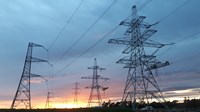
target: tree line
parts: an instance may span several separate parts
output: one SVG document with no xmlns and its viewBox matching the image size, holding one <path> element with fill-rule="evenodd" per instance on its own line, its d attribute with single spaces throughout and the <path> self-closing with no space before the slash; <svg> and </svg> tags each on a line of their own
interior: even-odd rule
<svg viewBox="0 0 200 112">
<path fill-rule="evenodd" d="M 190 99 L 184 98 L 186 99 L 182 102 L 181 102 L 177 100 L 170 101 L 166 101 L 164 104 L 165 104 L 170 108 L 182 108 L 180 109 L 186 108 L 184 109 L 191 108 L 200 108 L 200 99 Z M 113 102 L 109 101 L 107 102 L 103 102 L 102 106 L 105 107 L 123 107 L 132 108 L 133 104 L 133 102 L 129 101 L 117 102 Z M 148 105 L 149 106 L 151 106 L 156 109 L 160 109 L 164 108 L 163 104 L 164 103 L 156 102 L 152 102 L 148 104 L 144 102 L 140 102 L 139 104 L 137 101 L 135 105 L 139 106 L 137 107 L 139 108 L 143 108 Z"/>
</svg>

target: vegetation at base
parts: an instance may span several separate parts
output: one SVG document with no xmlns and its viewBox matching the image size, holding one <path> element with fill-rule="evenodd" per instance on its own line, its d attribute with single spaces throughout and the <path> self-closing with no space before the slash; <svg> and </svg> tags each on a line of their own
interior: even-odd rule
<svg viewBox="0 0 200 112">
<path fill-rule="evenodd" d="M 132 112 L 132 110 L 128 108 L 80 108 L 78 109 L 33 109 L 29 110 L 21 109 L 0 109 L 0 112 Z"/>
<path fill-rule="evenodd" d="M 118 102 L 114 103 L 110 102 L 104 102 L 102 106 L 104 107 L 89 108 L 85 108 L 71 109 L 33 109 L 29 110 L 21 109 L 0 109 L 0 112 L 133 112 L 133 110 L 131 110 L 131 106 L 132 106 L 130 102 Z M 171 112 L 200 112 L 200 99 L 192 99 L 190 100 L 188 99 L 181 103 L 176 100 L 175 100 L 171 102 L 169 101 L 165 103 L 167 104 L 170 109 Z M 166 111 L 161 103 L 157 102 L 153 102 L 148 106 L 152 106 L 155 110 L 152 112 L 166 112 Z M 145 107 L 147 105 L 143 102 L 142 104 L 136 103 L 138 104 L 140 109 Z M 139 112 L 146 112 L 141 110 L 140 110 Z"/>
<path fill-rule="evenodd" d="M 166 105 L 168 106 L 170 110 L 168 111 L 175 112 L 200 112 L 200 99 L 191 99 L 191 101 L 188 97 L 188 99 L 185 99 L 184 102 L 180 102 L 177 100 L 175 100 L 171 102 L 169 101 L 165 102 L 165 106 Z M 142 103 L 136 103 L 137 108 L 138 106 L 139 111 L 144 112 L 146 112 L 141 110 L 143 109 L 147 106 L 149 106 L 153 107 L 154 111 L 152 112 L 166 112 L 166 110 L 163 105 L 162 103 L 158 102 L 153 102 L 148 105 L 144 102 L 140 102 Z M 115 107 L 132 108 L 133 105 L 134 104 L 129 101 L 121 102 L 116 102 L 116 103 L 108 101 L 109 102 L 104 102 L 102 106 L 104 107 L 111 108 Z"/>
</svg>

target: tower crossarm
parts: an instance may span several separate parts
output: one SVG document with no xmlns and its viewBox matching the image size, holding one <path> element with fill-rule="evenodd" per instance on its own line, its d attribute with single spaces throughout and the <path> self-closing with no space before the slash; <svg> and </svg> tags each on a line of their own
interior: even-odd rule
<svg viewBox="0 0 200 112">
<path fill-rule="evenodd" d="M 106 90 L 110 88 L 108 87 L 101 87 L 101 88 L 104 92 Z"/>
<path fill-rule="evenodd" d="M 161 48 L 165 46 L 166 45 L 172 45 L 170 44 L 163 44 L 149 39 L 146 39 L 148 40 L 143 43 L 144 47 L 148 47 Z"/>
<path fill-rule="evenodd" d="M 100 85 L 96 85 L 94 86 L 87 86 L 84 88 L 89 89 L 93 88 L 94 89 L 98 89 L 102 87 Z"/>
<path fill-rule="evenodd" d="M 135 65 L 137 64 L 128 63 L 123 67 L 126 68 L 135 68 L 139 66 L 139 64 Z"/>
<path fill-rule="evenodd" d="M 140 57 L 142 60 L 151 60 L 156 58 L 156 56 L 152 55 L 145 55 L 147 54 L 143 55 Z"/>
<path fill-rule="evenodd" d="M 144 42 L 149 38 L 155 33 L 158 31 L 153 29 L 152 29 L 148 29 L 144 31 L 139 38 L 140 40 L 140 42 Z"/>
<path fill-rule="evenodd" d="M 161 91 L 158 86 L 156 81 L 154 75 L 151 70 L 152 70 L 169 65 L 169 62 L 167 61 L 163 63 L 156 59 L 155 53 L 161 48 L 168 44 L 164 44 L 151 40 L 150 41 L 151 36 L 155 34 L 157 30 L 150 28 L 153 26 L 159 23 L 149 24 L 147 23 L 143 20 L 147 17 L 143 16 L 139 16 L 137 13 L 138 11 L 135 5 L 132 8 L 132 15 L 130 18 L 126 19 L 119 24 L 120 25 L 128 26 L 124 34 L 126 36 L 125 38 L 115 39 L 111 39 L 107 42 L 110 43 L 115 44 L 126 45 L 126 46 L 122 53 L 128 54 L 130 55 L 120 59 L 115 63 L 125 64 L 124 68 L 128 68 L 128 74 L 125 86 L 123 93 L 122 101 L 129 101 L 126 99 L 129 99 L 132 103 L 132 109 L 136 112 L 140 111 L 139 104 L 140 106 L 140 102 L 148 102 L 147 105 L 149 105 L 149 101 L 151 97 L 152 96 L 160 102 L 165 101 Z M 147 50 L 146 47 L 151 48 L 153 48 L 153 53 L 152 51 L 148 52 L 148 56 L 145 51 Z M 150 91 L 153 93 L 148 92 Z"/>
<path fill-rule="evenodd" d="M 137 62 L 139 65 L 139 62 L 143 61 L 141 62 L 144 62 L 148 60 L 152 60 L 152 59 L 156 58 L 156 56 L 150 55 L 144 55 L 135 60 L 133 60 L 128 56 L 124 57 L 116 62 L 117 63 L 121 64 L 125 64 L 129 63 L 136 64 L 137 66 Z"/>
<path fill-rule="evenodd" d="M 84 87 L 87 89 L 91 89 L 90 95 L 88 101 L 88 107 L 90 107 L 92 103 L 95 103 L 99 106 L 101 106 L 102 98 L 101 100 L 100 90 L 98 89 L 102 89 L 101 85 L 99 85 L 99 81 L 97 80 L 109 80 L 109 78 L 102 77 L 101 75 L 98 75 L 98 70 L 105 70 L 105 68 L 101 68 L 101 67 L 97 65 L 97 61 L 95 57 L 94 62 L 94 66 L 90 67 L 88 67 L 88 69 L 92 69 L 93 71 L 93 75 L 91 76 L 85 77 L 81 77 L 81 79 L 92 79 L 92 85 L 90 86 Z"/>
<path fill-rule="evenodd" d="M 168 66 L 170 63 L 167 61 L 163 63 L 159 61 L 160 62 L 152 62 L 152 64 L 151 64 L 147 67 L 146 71 L 149 70 L 151 70 L 163 67 Z"/>
<path fill-rule="evenodd" d="M 30 46 L 35 47 L 40 47 L 46 50 L 47 52 L 48 50 L 48 49 L 41 45 L 34 43 L 30 43 Z"/>
<path fill-rule="evenodd" d="M 131 61 L 129 56 L 125 56 L 127 57 L 124 57 L 118 60 L 116 63 L 123 64 L 125 64 Z"/>
<path fill-rule="evenodd" d="M 116 63 L 125 64 L 124 68 L 134 68 L 139 66 L 140 65 L 140 61 L 142 60 L 136 59 L 138 60 L 133 60 L 128 56 L 125 57 L 117 61 Z"/>
<path fill-rule="evenodd" d="M 43 76 L 31 73 L 30 76 L 30 77 L 34 78 L 35 77 L 41 77 Z"/>
<path fill-rule="evenodd" d="M 92 76 L 89 76 L 85 77 L 81 77 L 81 79 L 94 79 L 94 77 Z"/>
<path fill-rule="evenodd" d="M 109 43 L 118 44 L 126 45 L 130 45 L 131 44 L 130 40 L 120 39 L 111 39 L 107 42 Z"/>
<path fill-rule="evenodd" d="M 160 48 L 164 46 L 165 46 L 165 44 L 155 43 L 151 43 L 145 42 L 143 43 L 144 47 L 149 47 L 156 48 Z"/>
<path fill-rule="evenodd" d="M 99 85 L 97 86 L 92 86 L 94 87 L 90 86 L 87 86 L 84 88 L 88 89 L 95 88 L 99 88 L 103 90 L 104 91 L 110 88 L 108 87 L 103 87 Z"/>
<path fill-rule="evenodd" d="M 147 28 L 147 29 L 151 27 L 153 25 L 151 25 L 147 23 L 141 23 L 140 26 L 142 28 Z"/>
<path fill-rule="evenodd" d="M 98 66 L 91 66 L 93 67 L 88 67 L 88 69 L 96 69 L 101 71 L 102 70 L 107 70 L 104 68 L 102 68 Z"/>
<path fill-rule="evenodd" d="M 35 47 L 44 47 L 44 46 L 34 43 L 30 42 L 30 46 Z"/>
<path fill-rule="evenodd" d="M 45 62 L 49 63 L 45 60 L 44 60 L 32 57 L 33 46 L 34 47 L 40 47 L 45 48 L 41 45 L 37 44 L 30 42 L 29 42 L 27 51 L 26 55 L 26 59 L 25 59 L 23 71 L 21 76 L 19 84 L 12 103 L 11 106 L 12 109 L 17 107 L 20 104 L 24 105 L 27 110 L 27 108 L 31 109 L 31 97 L 30 88 L 31 78 L 34 77 L 41 77 L 40 75 L 32 74 L 31 73 L 31 66 L 32 62 Z"/>
<path fill-rule="evenodd" d="M 46 60 L 40 59 L 32 57 L 31 60 L 31 62 L 49 62 Z"/>
<path fill-rule="evenodd" d="M 140 62 L 138 61 L 134 62 L 130 62 L 125 64 L 124 68 L 135 68 L 139 66 L 140 64 Z"/>
<path fill-rule="evenodd" d="M 44 79 L 46 81 L 48 80 L 41 75 L 31 73 L 30 76 L 32 78 L 36 77 Z"/>
<path fill-rule="evenodd" d="M 135 19 L 129 20 L 125 20 L 123 21 L 118 25 L 131 26 L 133 27 L 134 25 L 142 23 L 142 21 L 147 17 L 143 16 L 140 16 Z"/>
<path fill-rule="evenodd" d="M 106 78 L 102 76 L 98 75 L 98 79 L 105 80 L 105 81 L 110 80 L 110 78 Z"/>
<path fill-rule="evenodd" d="M 149 29 L 147 30 L 145 30 L 137 40 L 133 40 L 121 39 L 111 39 L 107 42 L 109 43 L 118 44 L 126 45 L 130 45 L 134 47 L 136 47 L 144 44 L 144 43 L 147 45 L 152 43 L 149 43 L 145 43 L 146 40 L 152 36 L 153 34 L 157 32 L 157 30 Z M 158 43 L 153 43 L 152 44 L 153 47 L 153 44 L 156 45 L 158 45 Z"/>
<path fill-rule="evenodd" d="M 155 59 L 157 57 L 153 55 L 144 55 L 139 58 L 135 60 L 130 60 L 132 59 L 128 57 L 128 56 L 121 59 L 116 62 L 116 63 L 125 64 L 124 68 L 134 68 L 138 67 L 141 63 L 141 61 L 144 65 L 148 66 L 147 67 L 146 71 L 149 70 L 155 69 L 169 65 L 169 63 L 167 60 L 165 63 L 161 63 L 161 62 Z"/>
<path fill-rule="evenodd" d="M 104 81 L 110 80 L 110 78 L 106 78 L 99 75 L 98 74 L 96 78 L 92 76 L 85 77 L 81 77 L 81 79 L 97 79 L 106 80 Z"/>
</svg>

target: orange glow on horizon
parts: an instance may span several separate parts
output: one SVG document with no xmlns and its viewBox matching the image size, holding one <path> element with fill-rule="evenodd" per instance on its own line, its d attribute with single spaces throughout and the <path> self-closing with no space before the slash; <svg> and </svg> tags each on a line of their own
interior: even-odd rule
<svg viewBox="0 0 200 112">
<path fill-rule="evenodd" d="M 68 109 L 73 108 L 78 108 L 87 107 L 87 103 L 85 102 L 78 102 L 77 106 L 76 104 L 75 106 L 74 102 L 67 102 L 69 103 L 64 104 L 66 103 L 54 103 L 52 107 L 55 108 L 70 108 Z"/>
<path fill-rule="evenodd" d="M 59 97 L 55 97 L 52 101 L 49 108 L 82 108 L 87 107 L 88 99 L 87 101 L 87 96 L 82 94 L 78 99 L 78 105 L 74 105 L 74 100 L 73 96 L 69 96 L 68 98 Z M 199 96 L 199 92 L 192 89 L 188 89 L 184 90 L 180 90 L 172 91 L 164 92 L 164 96 L 167 101 L 179 100 L 179 102 L 183 102 L 184 98 L 185 97 L 189 97 L 191 99 L 196 98 L 200 98 Z M 44 97 L 33 97 L 32 100 L 32 108 L 35 109 L 40 108 L 38 109 L 43 109 L 45 108 L 46 98 Z M 0 101 L 0 108 L 10 108 L 12 101 L 13 100 L 4 100 Z M 111 102 L 115 102 L 122 101 L 117 99 L 121 99 L 121 96 L 114 96 L 107 98 L 106 98 L 102 100 L 108 102 L 109 98 L 111 101 Z M 20 108 L 20 104 L 19 107 L 17 108 Z M 182 96 L 177 96 L 180 95 Z M 152 101 L 154 101 L 153 99 Z M 22 106 L 24 106 L 23 104 Z"/>
</svg>

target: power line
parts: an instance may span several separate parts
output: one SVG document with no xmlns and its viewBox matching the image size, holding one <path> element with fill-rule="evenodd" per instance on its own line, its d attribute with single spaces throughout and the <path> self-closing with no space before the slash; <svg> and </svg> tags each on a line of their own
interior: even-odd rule
<svg viewBox="0 0 200 112">
<path fill-rule="evenodd" d="M 54 65 L 64 56 L 79 42 L 90 30 L 94 27 L 97 23 L 105 14 L 117 1 L 118 0 L 114 0 L 104 12 L 97 18 L 94 22 L 81 36 L 67 49 L 57 60 L 54 64 Z"/>
<path fill-rule="evenodd" d="M 137 9 L 140 10 L 142 9 L 147 5 L 153 0 L 148 0 Z M 134 13 L 135 13 L 135 12 L 134 11 Z"/>
<path fill-rule="evenodd" d="M 192 0 L 188 0 L 186 1 L 178 7 L 171 12 L 167 15 L 161 19 L 160 18 L 159 23 L 162 21 L 166 20 L 166 18 L 167 18 L 182 8 L 188 3 Z"/>
<path fill-rule="evenodd" d="M 143 4 L 136 10 L 133 12 L 135 13 L 139 11 L 149 4 L 152 0 L 148 0 Z M 114 63 L 116 59 L 114 60 L 110 63 L 106 66 L 110 66 L 113 62 Z M 124 20 L 124 21 L 128 19 L 131 15 L 130 15 L 125 19 Z M 138 4 L 140 2 L 138 1 L 136 4 Z M 121 55 L 119 56 L 118 57 L 118 58 L 122 56 Z"/>
<path fill-rule="evenodd" d="M 168 61 L 163 63 L 156 59 L 156 56 L 154 56 L 154 53 L 149 55 L 145 53 L 145 51 L 144 47 L 162 48 L 165 44 L 156 43 L 153 41 L 149 42 L 146 41 L 156 32 L 158 31 L 149 28 L 152 26 L 148 27 L 148 23 L 142 23 L 145 18 L 144 16 L 139 16 L 137 12 L 136 14 L 137 7 L 133 4 L 132 11 L 132 18 L 128 21 L 124 22 L 124 21 L 119 24 L 128 27 L 124 34 L 125 36 L 129 36 L 131 38 L 129 39 L 109 39 L 108 43 L 124 45 L 126 46 L 122 53 L 130 55 L 118 60 L 117 63 L 126 65 L 124 67 L 124 68 L 128 68 L 128 74 L 124 90 L 123 92 L 122 101 L 129 101 L 133 102 L 133 107 L 131 108 L 137 111 L 139 110 L 138 105 L 136 102 L 145 102 L 149 102 L 149 96 L 150 96 L 154 97 L 157 101 L 162 102 L 166 102 L 158 85 L 152 72 L 152 70 L 160 68 L 169 65 Z M 167 110 L 169 108 L 163 103 L 162 103 Z M 155 58 L 152 60 L 151 56 Z M 145 58 L 143 59 L 139 58 L 141 57 Z M 147 55 L 149 56 L 145 57 L 143 57 Z M 147 27 L 143 27 L 143 26 L 147 26 Z M 147 107 L 149 104 L 147 103 Z M 147 42 L 146 44 L 143 43 Z M 143 24 L 145 25 L 140 25 Z"/>
<path fill-rule="evenodd" d="M 56 73 L 58 73 L 62 72 L 64 70 L 72 64 L 82 56 L 92 49 L 94 47 L 103 40 L 109 35 L 113 32 L 118 28 L 118 25 L 116 26 L 109 32 L 105 35 L 98 41 L 89 48 L 84 52 L 77 57 L 67 65 L 65 66 Z M 149 0 L 147 1 L 142 5 L 138 8 L 137 12 L 143 8 L 149 3 L 153 0 Z M 69 48 L 56 62 L 58 62 L 58 60 L 60 60 L 65 54 L 66 53 L 70 50 L 70 48 L 74 47 L 73 46 Z M 110 9 L 113 4 L 114 6 L 114 4 L 117 0 L 115 0 L 107 9 L 108 11 L 109 7 Z M 82 36 L 78 39 L 82 38 L 85 34 L 84 32 L 83 36 Z M 125 20 L 129 18 L 128 16 Z M 105 9 L 104 13 L 106 11 Z M 103 12 L 102 16 L 104 14 Z"/>
<path fill-rule="evenodd" d="M 160 18 L 159 23 L 162 21 L 166 20 L 167 18 L 182 8 L 188 3 L 192 0 L 188 0 L 186 1 L 181 5 L 167 15 L 161 19 Z M 138 8 L 139 9 L 134 12 L 135 13 L 141 10 L 142 9 L 152 1 L 153 0 L 148 0 Z M 172 46 L 170 46 L 167 50 L 160 54 L 158 55 L 163 55 L 164 54 L 172 48 Z M 184 38 L 178 41 L 182 41 L 186 39 L 192 37 L 190 36 L 185 38 Z M 129 16 L 124 20 L 126 20 L 131 16 Z M 196 35 L 196 33 L 195 34 L 191 34 L 193 35 L 191 36 Z M 199 33 L 200 33 L 199 31 L 198 33 L 197 31 L 197 35 Z M 177 43 L 176 41 L 175 43 Z"/>
<path fill-rule="evenodd" d="M 33 74 L 31 72 L 31 66 L 33 62 L 45 62 L 49 63 L 46 60 L 40 59 L 33 57 L 33 49 L 34 47 L 38 47 L 45 48 L 41 45 L 37 44 L 30 42 L 29 42 L 26 56 L 23 70 L 21 78 L 15 95 L 13 101 L 11 105 L 11 109 L 16 108 L 20 106 L 21 108 L 26 107 L 24 108 L 29 109 L 33 108 L 31 106 L 31 93 L 30 89 L 31 90 L 30 86 L 31 82 L 31 78 L 36 77 L 42 77 L 41 75 Z"/>
<path fill-rule="evenodd" d="M 71 65 L 72 64 L 82 56 L 86 54 L 88 52 L 103 40 L 109 35 L 116 30 L 119 26 L 118 25 L 116 26 L 110 31 L 106 34 L 99 40 L 90 47 L 85 51 L 73 60 L 68 64 L 66 65 L 61 69 L 57 72 L 57 74 L 61 72 Z M 153 0 L 149 0 L 147 1 L 142 5 L 138 8 L 137 13 L 139 11 L 152 1 Z M 111 5 L 115 5 L 113 4 L 118 0 L 116 0 L 106 9 L 108 10 L 113 6 Z M 61 59 L 65 54 L 66 53 L 69 51 L 67 50 L 68 51 L 64 53 L 59 59 Z M 82 38 L 85 34 L 84 32 L 83 36 L 79 37 Z M 129 18 L 129 16 L 125 19 L 125 20 Z M 103 17 L 103 14 L 104 14 L 106 10 L 104 12 L 102 15 Z M 59 60 L 55 61 L 58 62 L 58 61 Z"/>
<path fill-rule="evenodd" d="M 197 32 L 196 32 L 192 34 L 191 34 L 188 36 L 175 42 L 176 43 L 178 43 L 185 40 L 190 38 L 196 35 L 200 34 L 200 31 L 199 31 Z"/>
<path fill-rule="evenodd" d="M 56 73 L 58 73 L 62 72 L 64 70 L 72 64 L 82 56 L 86 54 L 88 52 L 98 44 L 103 40 L 109 35 L 116 30 L 119 26 L 118 25 L 116 26 L 110 31 L 101 38 L 95 43 L 81 54 L 73 60 L 67 65 L 65 66 Z"/>
<path fill-rule="evenodd" d="M 159 23 L 165 20 L 170 16 L 182 8 L 188 3 L 192 0 L 186 0 L 185 2 L 178 7 L 176 8 L 171 12 L 167 15 L 161 19 L 160 18 Z M 178 42 L 182 41 L 191 37 L 200 33 L 200 31 L 198 32 L 197 32 L 193 34 L 191 34 L 191 35 L 179 40 L 175 42 L 167 49 L 163 52 L 157 55 L 158 56 L 159 55 L 160 56 L 164 54 L 170 50 L 173 46 L 174 45 Z"/>
<path fill-rule="evenodd" d="M 120 55 L 111 62 L 105 66 L 106 68 L 111 66 L 111 65 L 117 61 L 118 61 L 119 58 L 123 56 L 121 55 Z"/>
<path fill-rule="evenodd" d="M 58 34 L 55 39 L 50 45 L 48 49 L 48 50 L 53 47 L 53 46 L 61 35 L 65 29 L 72 19 L 77 12 L 78 10 L 81 6 L 84 0 L 82 0 L 76 8 L 69 19 L 67 20 L 66 21 L 63 27 Z"/>
<path fill-rule="evenodd" d="M 193 33 L 188 36 L 185 37 L 181 39 L 174 42 L 173 43 L 170 47 L 163 52 L 157 55 L 158 56 L 159 55 L 160 56 L 164 54 L 170 50 L 174 45 L 186 40 L 187 39 L 188 39 L 196 35 L 200 34 L 200 31 Z"/>
</svg>

